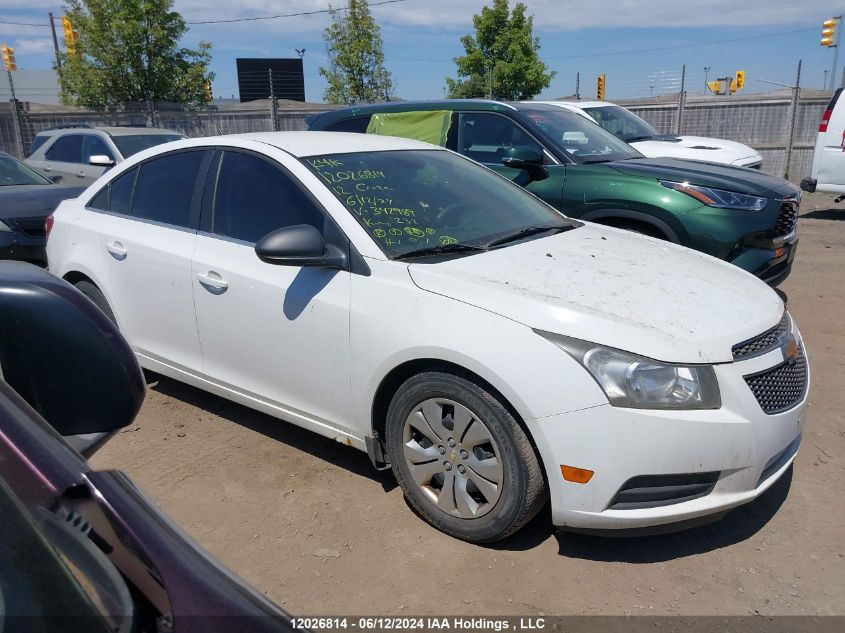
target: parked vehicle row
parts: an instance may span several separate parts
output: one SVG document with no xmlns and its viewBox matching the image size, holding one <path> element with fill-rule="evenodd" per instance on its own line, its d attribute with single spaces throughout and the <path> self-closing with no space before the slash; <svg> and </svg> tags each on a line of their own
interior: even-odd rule
<svg viewBox="0 0 845 633">
<path fill-rule="evenodd" d="M 745 168 L 669 158 L 649 158 L 584 116 L 558 106 L 541 103 L 507 103 L 479 100 L 450 100 L 437 102 L 387 103 L 333 111 L 307 118 L 311 130 L 387 134 L 428 141 L 449 148 L 508 177 L 568 216 L 626 229 L 692 248 L 732 263 L 775 286 L 790 274 L 798 239 L 796 230 L 801 190 L 787 181 Z"/>
<path fill-rule="evenodd" d="M 635 148 L 644 155 L 651 158 L 676 158 L 709 162 L 758 169 L 762 167 L 762 155 L 749 146 L 733 141 L 697 136 L 666 134 L 661 134 L 650 124 L 626 108 L 604 101 L 542 101 L 536 102 L 563 108 L 584 116 L 597 123 L 603 128 Z"/>
<path fill-rule="evenodd" d="M 407 499 L 425 520 L 450 535 L 476 542 L 496 541 L 517 531 L 550 499 L 554 524 L 570 529 L 670 528 L 712 518 L 763 493 L 790 467 L 800 444 L 810 373 L 800 332 L 774 291 L 739 267 L 661 239 L 566 217 L 561 208 L 586 218 L 606 198 L 630 211 L 662 208 L 676 235 L 695 235 L 701 250 L 719 252 L 733 230 L 734 264 L 758 256 L 755 272 L 766 278 L 791 259 L 795 227 L 777 228 L 784 206 L 798 207 L 794 187 L 750 170 L 696 164 L 648 160 L 594 123 L 554 106 L 447 101 L 393 121 L 391 105 L 324 116 L 325 127 L 379 127 L 381 133 L 414 130 L 467 156 L 413 140 L 373 134 L 314 132 L 251 134 L 179 141 L 138 153 L 110 170 L 78 198 L 62 202 L 51 218 L 47 249 L 50 272 L 72 283 L 116 322 L 143 366 L 368 452 L 375 467 L 392 469 Z M 536 196 L 474 162 L 484 162 L 535 192 Z M 645 212 L 613 219 L 653 218 Z"/>
</svg>

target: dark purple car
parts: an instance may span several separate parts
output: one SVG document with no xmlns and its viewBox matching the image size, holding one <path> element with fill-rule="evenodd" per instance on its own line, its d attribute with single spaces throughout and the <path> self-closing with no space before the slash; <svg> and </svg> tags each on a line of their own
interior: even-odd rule
<svg viewBox="0 0 845 633">
<path fill-rule="evenodd" d="M 62 632 L 67 631 L 160 632 L 291 631 L 289 616 L 204 551 L 166 517 L 119 471 L 94 471 L 85 460 L 113 434 L 133 420 L 143 401 L 146 386 L 133 352 L 108 318 L 76 289 L 33 265 L 0 261 L 0 536 L 0 631 Z"/>
</svg>

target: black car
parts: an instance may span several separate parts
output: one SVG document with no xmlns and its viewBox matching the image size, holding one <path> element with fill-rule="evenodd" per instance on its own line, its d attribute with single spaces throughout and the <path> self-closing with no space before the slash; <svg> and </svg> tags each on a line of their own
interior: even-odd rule
<svg viewBox="0 0 845 633">
<path fill-rule="evenodd" d="M 0 262 L 0 536 L 0 632 L 35 633 L 119 632 L 124 633 L 241 633 L 245 631 L 284 633 L 293 629 L 288 615 L 213 558 L 176 527 L 119 471 L 94 471 L 85 460 L 113 434 L 133 420 L 143 400 L 146 386 L 133 352 L 114 325 L 92 302 L 70 285 L 35 266 L 20 262 Z"/>
<path fill-rule="evenodd" d="M 47 218 L 55 209 L 62 200 L 77 197 L 85 187 L 62 185 L 60 176 L 53 180 L 46 178 L 30 167 L 6 153 L 0 152 L 0 259 L 15 259 L 46 266 L 46 236 L 45 223 Z"/>
</svg>

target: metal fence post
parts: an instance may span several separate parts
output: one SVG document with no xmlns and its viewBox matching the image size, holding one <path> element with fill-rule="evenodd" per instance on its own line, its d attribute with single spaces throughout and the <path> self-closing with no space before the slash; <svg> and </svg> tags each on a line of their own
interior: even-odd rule
<svg viewBox="0 0 845 633">
<path fill-rule="evenodd" d="M 271 106 L 272 128 L 273 131 L 279 131 L 278 114 L 278 104 L 275 95 L 273 80 L 273 73 L 272 69 L 268 69 L 269 81 L 269 90 Z"/>
<path fill-rule="evenodd" d="M 676 134 L 680 136 L 681 131 L 683 116 L 685 105 L 685 74 L 686 66 L 683 64 L 682 70 L 681 83 L 678 101 L 677 127 Z"/>
<path fill-rule="evenodd" d="M 799 104 L 800 94 L 800 82 L 802 61 L 799 60 L 797 68 L 796 81 L 792 91 L 792 99 L 790 109 L 790 115 L 788 127 L 788 136 L 786 142 L 786 147 L 784 168 L 783 177 L 788 180 L 789 174 L 789 169 L 794 143 L 795 126 Z"/>
</svg>

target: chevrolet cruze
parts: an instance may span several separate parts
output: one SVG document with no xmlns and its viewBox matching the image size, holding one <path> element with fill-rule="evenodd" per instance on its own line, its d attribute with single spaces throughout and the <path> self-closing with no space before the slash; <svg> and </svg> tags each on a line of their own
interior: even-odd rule
<svg viewBox="0 0 845 633">
<path fill-rule="evenodd" d="M 139 153 L 98 180 L 76 200 L 63 202 L 49 221 L 48 255 L 50 271 L 74 284 L 118 324 L 143 366 L 368 452 L 375 467 L 392 469 L 410 504 L 433 526 L 459 538 L 482 543 L 504 538 L 524 525 L 550 498 L 554 524 L 572 529 L 674 527 L 716 516 L 761 494 L 785 472 L 798 452 L 810 373 L 800 333 L 775 292 L 753 276 L 718 259 L 662 241 L 568 218 L 504 178 L 448 150 L 410 140 L 352 134 L 302 132 L 258 134 L 187 140 Z"/>
</svg>

